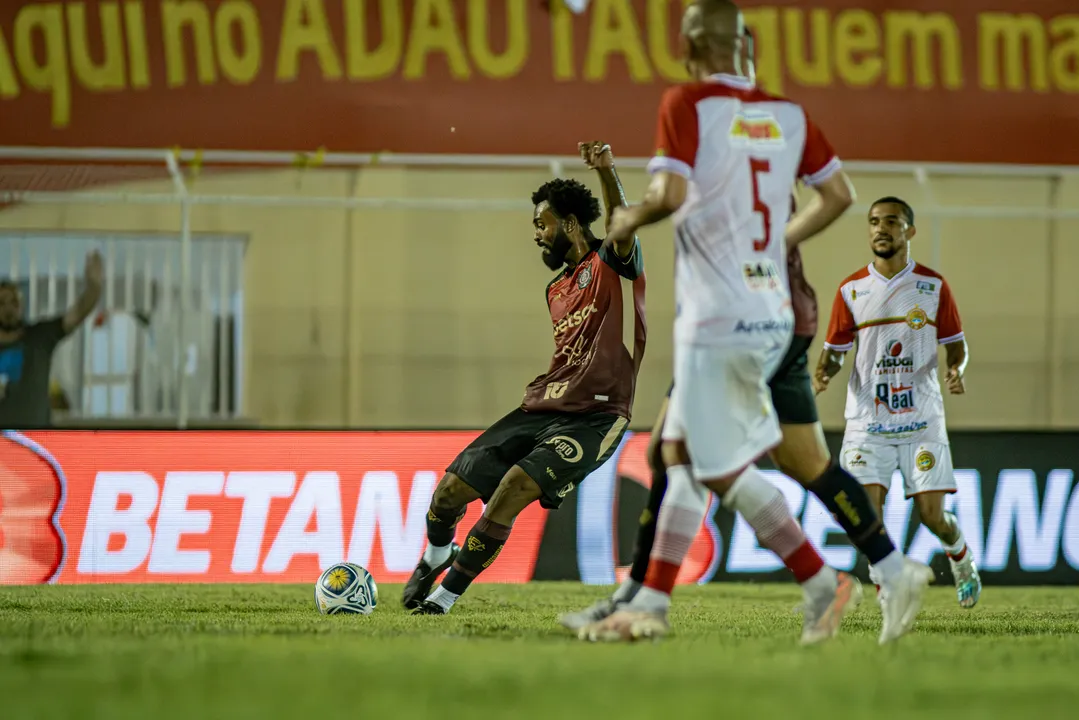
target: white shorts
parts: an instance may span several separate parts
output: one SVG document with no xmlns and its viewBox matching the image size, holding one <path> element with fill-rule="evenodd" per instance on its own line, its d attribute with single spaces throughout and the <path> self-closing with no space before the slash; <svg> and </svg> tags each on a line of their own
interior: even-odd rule
<svg viewBox="0 0 1079 720">
<path fill-rule="evenodd" d="M 949 444 L 926 442 L 894 445 L 861 441 L 849 441 L 845 439 L 841 451 L 840 465 L 864 485 L 880 485 L 889 491 L 894 471 L 899 468 L 904 480 L 905 497 L 909 498 L 918 493 L 937 491 L 953 493 L 957 490 Z"/>
<path fill-rule="evenodd" d="M 695 477 L 701 481 L 720 478 L 739 472 L 778 444 L 782 437 L 779 422 L 772 404 L 768 381 L 782 360 L 786 347 L 780 344 L 768 349 L 753 349 L 675 344 L 674 384 L 662 433 L 663 440 L 686 441 Z"/>
</svg>

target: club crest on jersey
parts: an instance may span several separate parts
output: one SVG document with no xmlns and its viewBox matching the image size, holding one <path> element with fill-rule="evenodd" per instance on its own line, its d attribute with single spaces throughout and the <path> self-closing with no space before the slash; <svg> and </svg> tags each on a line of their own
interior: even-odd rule
<svg viewBox="0 0 1079 720">
<path fill-rule="evenodd" d="M 591 281 L 592 277 L 591 265 L 585 265 L 577 276 L 577 287 L 581 290 L 587 288 Z"/>
<path fill-rule="evenodd" d="M 935 465 L 935 458 L 933 454 L 926 450 L 922 450 L 916 455 L 915 462 L 917 469 L 924 472 L 932 469 Z"/>
<path fill-rule="evenodd" d="M 729 135 L 732 145 L 745 147 L 747 146 L 777 148 L 784 147 L 785 141 L 780 124 L 772 113 L 765 111 L 749 109 L 742 109 L 734 116 L 730 128 Z"/>
<path fill-rule="evenodd" d="M 753 291 L 773 291 L 781 288 L 781 278 L 778 267 L 769 259 L 756 262 L 743 263 L 743 275 L 746 286 Z"/>
<path fill-rule="evenodd" d="M 928 317 L 925 311 L 916 305 L 906 316 L 905 320 L 907 325 L 914 330 L 921 330 L 928 322 Z"/>
</svg>

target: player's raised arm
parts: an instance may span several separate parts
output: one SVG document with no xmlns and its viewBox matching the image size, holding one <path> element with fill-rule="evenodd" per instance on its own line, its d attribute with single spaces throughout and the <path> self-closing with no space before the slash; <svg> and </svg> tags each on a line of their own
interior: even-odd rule
<svg viewBox="0 0 1079 720">
<path fill-rule="evenodd" d="M 841 369 L 845 356 L 854 346 L 856 327 L 853 316 L 844 296 L 841 286 L 837 291 L 833 304 L 827 335 L 813 378 L 814 391 L 818 394 L 826 390 L 831 380 Z"/>
<path fill-rule="evenodd" d="M 610 145 L 601 141 L 578 143 L 579 151 L 587 167 L 596 171 L 600 179 L 605 211 L 605 227 L 609 230 L 614 209 L 628 205 L 624 191 L 616 170 Z M 633 251 L 637 240 L 636 235 L 632 235 L 614 246 L 614 251 L 619 258 L 629 258 Z"/>
<path fill-rule="evenodd" d="M 788 222 L 786 233 L 787 247 L 792 248 L 821 232 L 841 216 L 855 201 L 855 192 L 852 182 L 843 170 L 841 164 L 832 147 L 820 129 L 806 117 L 806 142 L 798 174 L 806 184 L 817 192 L 810 202 Z"/>
</svg>

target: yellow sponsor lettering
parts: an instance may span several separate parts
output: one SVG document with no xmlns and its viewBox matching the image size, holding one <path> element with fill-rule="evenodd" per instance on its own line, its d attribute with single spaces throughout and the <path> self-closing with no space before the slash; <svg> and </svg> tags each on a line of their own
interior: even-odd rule
<svg viewBox="0 0 1079 720">
<path fill-rule="evenodd" d="M 63 9 L 61 3 L 40 3 L 23 7 L 15 19 L 13 36 L 14 58 L 24 82 L 29 88 L 39 92 L 52 92 L 52 108 L 51 119 L 53 127 L 66 127 L 71 121 L 71 84 L 67 69 L 67 55 Z M 35 53 L 35 43 L 40 38 L 44 53 Z"/>
<path fill-rule="evenodd" d="M 672 52 L 669 39 L 673 35 L 670 22 L 672 11 L 671 4 L 676 3 L 680 12 L 693 1 L 683 0 L 680 4 L 673 0 L 648 0 L 646 25 L 648 32 L 649 51 L 653 66 L 661 78 L 669 82 L 686 82 L 689 78 L 685 65 L 678 54 Z"/>
<path fill-rule="evenodd" d="M 554 331 L 554 335 L 557 336 L 572 328 L 579 326 L 592 314 L 598 311 L 596 304 L 592 303 L 584 308 L 569 313 L 553 325 Z"/>
<path fill-rule="evenodd" d="M 128 69 L 128 74 L 131 87 L 138 89 L 150 87 L 150 78 L 148 54 L 148 46 L 144 14 L 142 3 L 137 1 L 129 1 L 124 4 L 124 23 L 126 30 Z"/>
<path fill-rule="evenodd" d="M 5 99 L 15 98 L 19 95 L 20 90 L 14 66 L 2 31 L 0 31 L 0 98 Z"/>
<path fill-rule="evenodd" d="M 282 24 L 276 71 L 277 81 L 294 81 L 298 76 L 301 53 L 311 52 L 315 54 L 323 78 L 336 80 L 342 77 L 341 63 L 328 24 L 323 0 L 286 0 Z"/>
<path fill-rule="evenodd" d="M 879 79 L 883 69 L 883 61 L 880 55 L 881 36 L 880 29 L 875 16 L 867 10 L 847 10 L 840 13 L 836 19 L 834 35 L 836 74 L 848 85 L 855 87 L 866 87 L 875 84 Z"/>
<path fill-rule="evenodd" d="M 921 89 L 929 89 L 937 86 L 934 69 L 932 43 L 939 49 L 942 84 L 946 89 L 957 90 L 963 86 L 961 51 L 958 26 L 951 16 L 938 12 L 925 14 L 916 12 L 899 11 L 884 13 L 886 41 L 886 54 L 888 66 L 887 83 L 893 87 L 903 87 L 907 85 L 907 46 L 912 46 L 910 61 L 913 66 L 914 85 Z"/>
<path fill-rule="evenodd" d="M 796 9 L 786 11 L 784 18 L 784 30 L 787 41 L 787 59 L 789 71 L 793 80 L 804 86 L 825 86 L 832 83 L 830 44 L 831 25 L 828 10 L 814 9 L 810 15 L 810 27 L 808 49 L 805 42 L 805 20 L 803 11 Z"/>
<path fill-rule="evenodd" d="M 748 8 L 743 12 L 747 26 L 752 29 L 755 39 L 756 60 L 755 65 L 757 82 L 765 90 L 772 93 L 782 94 L 784 89 L 783 66 L 779 24 L 779 10 L 773 7 Z"/>
<path fill-rule="evenodd" d="M 409 46 L 406 52 L 403 74 L 406 79 L 412 80 L 421 78 L 425 74 L 428 57 L 431 53 L 440 53 L 445 56 L 451 74 L 455 79 L 462 80 L 468 79 L 471 73 L 453 7 L 449 0 L 417 0 L 413 12 Z"/>
<path fill-rule="evenodd" d="M 1027 90 L 1027 77 L 1024 68 L 1029 68 L 1030 88 L 1042 92 L 1049 90 L 1046 56 L 1047 38 L 1041 18 L 1033 14 L 1016 15 L 1003 13 L 984 13 L 979 16 L 979 59 L 981 88 L 998 91 L 1001 87 L 1000 77 L 1001 63 L 1003 62 L 1004 88 L 1011 91 Z M 1003 45 L 1003 58 L 999 52 Z M 1024 47 L 1027 51 L 1024 57 Z"/>
<path fill-rule="evenodd" d="M 590 35 L 584 69 L 584 79 L 594 82 L 606 79 L 610 55 L 621 54 L 627 66 L 631 81 L 638 83 L 647 83 L 653 79 L 653 74 L 643 47 L 639 29 L 631 4 L 620 0 L 594 0 L 591 11 L 592 19 Z"/>
<path fill-rule="evenodd" d="M 517 75 L 527 62 L 529 47 L 529 36 L 527 20 L 527 8 L 524 0 L 496 0 L 505 4 L 507 33 L 505 45 L 506 49 L 500 54 L 493 51 L 489 43 L 489 8 L 490 0 L 469 0 L 468 11 L 468 42 L 473 60 L 480 72 L 491 78 L 504 79 Z"/>
<path fill-rule="evenodd" d="M 1079 16 L 1072 15 L 1059 17 L 1052 20 L 1050 24 L 1050 33 L 1053 40 L 1053 45 L 1050 55 L 1049 62 L 1053 79 L 1058 90 L 1069 92 L 1079 92 Z"/>
<path fill-rule="evenodd" d="M 98 8 L 101 30 L 102 61 L 98 65 L 90 54 L 85 3 L 78 2 L 66 6 L 71 63 L 76 78 L 87 89 L 97 91 L 121 90 L 126 86 L 126 79 L 123 40 L 120 19 L 120 8 L 118 2 L 102 2 Z"/>
<path fill-rule="evenodd" d="M 228 0 L 219 7 L 214 19 L 215 46 L 222 73 L 231 82 L 238 85 L 245 85 L 251 83 L 261 70 L 262 44 L 259 16 L 253 4 L 248 0 Z M 239 48 L 234 43 L 235 32 L 240 38 Z"/>
<path fill-rule="evenodd" d="M 573 16 L 562 0 L 551 0 L 550 8 L 552 47 L 552 58 L 554 79 L 558 81 L 567 81 L 576 79 L 574 56 Z"/>
<path fill-rule="evenodd" d="M 187 60 L 184 50 L 184 41 L 185 29 L 189 29 L 194 47 L 198 82 L 204 85 L 213 84 L 218 77 L 214 57 L 210 12 L 204 4 L 195 0 L 165 0 L 162 4 L 162 25 L 166 66 L 166 79 L 169 87 L 177 87 L 185 85 L 187 80 Z"/>
<path fill-rule="evenodd" d="M 401 4 L 395 0 L 379 0 L 380 41 L 377 47 L 371 49 L 367 44 L 366 0 L 347 0 L 345 7 L 346 47 L 349 79 L 365 81 L 383 79 L 393 74 L 401 61 L 404 44 L 403 18 Z"/>
</svg>

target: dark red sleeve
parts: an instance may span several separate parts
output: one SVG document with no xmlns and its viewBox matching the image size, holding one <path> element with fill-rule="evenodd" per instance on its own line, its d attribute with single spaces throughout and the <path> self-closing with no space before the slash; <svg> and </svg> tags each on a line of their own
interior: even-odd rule
<svg viewBox="0 0 1079 720">
<path fill-rule="evenodd" d="M 807 115 L 806 120 L 806 139 L 798 174 L 808 186 L 818 184 L 826 180 L 840 168 L 840 163 L 833 147 L 820 129 Z"/>
<path fill-rule="evenodd" d="M 938 341 L 943 344 L 959 341 L 963 338 L 962 324 L 957 306 L 948 283 L 942 279 L 937 320 L 937 327 Z"/>
<path fill-rule="evenodd" d="M 654 157 L 649 164 L 649 172 L 669 171 L 688 177 L 692 174 L 698 149 L 699 133 L 698 117 L 695 103 L 688 97 L 683 85 L 669 89 L 665 92 L 660 103 L 655 142 L 656 148 Z"/>
<path fill-rule="evenodd" d="M 842 285 L 837 291 L 832 307 L 828 329 L 824 346 L 836 350 L 845 351 L 850 349 L 854 343 L 856 326 L 854 318 L 842 294 Z"/>
</svg>

